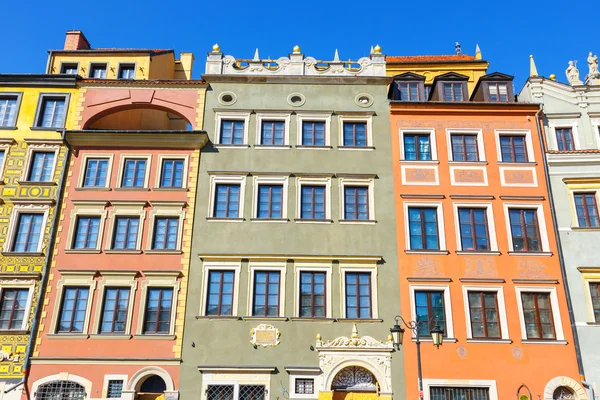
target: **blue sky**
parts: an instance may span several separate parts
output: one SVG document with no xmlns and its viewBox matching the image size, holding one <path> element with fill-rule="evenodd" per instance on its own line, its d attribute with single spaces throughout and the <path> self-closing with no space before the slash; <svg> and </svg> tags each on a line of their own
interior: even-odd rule
<svg viewBox="0 0 600 400">
<path fill-rule="evenodd" d="M 82 29 L 93 47 L 119 47 L 174 48 L 176 52 L 192 51 L 195 55 L 194 75 L 197 79 L 203 71 L 206 54 L 214 43 L 219 43 L 223 52 L 238 57 L 251 58 L 257 46 L 261 56 L 276 58 L 289 54 L 295 44 L 300 45 L 304 54 L 321 59 L 332 59 L 336 47 L 342 59 L 355 59 L 368 54 L 371 45 L 380 44 L 387 55 L 453 54 L 455 41 L 461 42 L 463 53 L 474 54 L 476 43 L 480 46 L 484 59 L 490 62 L 489 72 L 497 71 L 515 75 L 515 87 L 518 92 L 528 75 L 529 54 L 534 54 L 539 73 L 546 76 L 555 73 L 560 81 L 565 81 L 564 71 L 569 60 L 577 60 L 582 79 L 588 72 L 586 59 L 588 51 L 600 52 L 597 25 L 591 22 L 567 22 L 564 17 L 586 11 L 553 0 L 542 2 L 507 0 L 500 2 L 437 1 L 423 2 L 360 1 L 356 0 L 334 1 L 182 1 L 178 2 L 153 0 L 128 2 L 109 0 L 61 6 L 38 0 L 12 2 L 4 1 L 2 7 L 2 23 L 4 32 L 14 32 L 0 43 L 0 73 L 44 73 L 48 49 L 59 49 L 63 47 L 65 30 Z"/>
</svg>

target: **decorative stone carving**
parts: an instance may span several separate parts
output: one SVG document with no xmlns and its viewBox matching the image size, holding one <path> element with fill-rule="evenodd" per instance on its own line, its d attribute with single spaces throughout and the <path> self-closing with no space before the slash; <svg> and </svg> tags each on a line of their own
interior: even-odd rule
<svg viewBox="0 0 600 400">
<path fill-rule="evenodd" d="M 460 345 L 456 348 L 456 352 L 459 358 L 464 359 L 468 356 L 468 350 L 465 346 L 461 345 Z"/>
<path fill-rule="evenodd" d="M 576 61 L 569 61 L 569 63 L 568 67 L 565 72 L 569 83 L 571 85 L 581 85 L 584 83 L 580 80 L 579 75 L 579 71 L 576 66 Z"/>
<path fill-rule="evenodd" d="M 342 369 L 334 378 L 332 384 L 332 389 L 343 389 L 347 390 L 351 389 L 368 390 L 376 390 L 377 386 L 377 382 L 373 374 L 365 368 L 357 366 L 352 366 Z"/>
<path fill-rule="evenodd" d="M 598 56 L 593 54 L 592 52 L 589 52 L 587 60 L 588 64 L 589 72 L 586 78 L 586 83 L 590 85 L 600 85 L 600 74 L 598 64 Z"/>
<path fill-rule="evenodd" d="M 442 276 L 442 272 L 438 270 L 438 263 L 433 259 L 429 257 L 424 257 L 417 260 L 415 268 L 414 267 L 413 272 L 416 276 L 431 277 L 435 277 Z"/>
<path fill-rule="evenodd" d="M 514 346 L 511 351 L 512 356 L 517 360 L 521 360 L 523 357 L 523 351 L 521 347 L 519 346 Z"/>
<path fill-rule="evenodd" d="M 455 181 L 458 183 L 484 183 L 484 174 L 483 170 L 476 170 L 458 169 L 454 171 Z"/>
<path fill-rule="evenodd" d="M 531 260 L 521 260 L 517 266 L 517 270 L 519 277 L 523 278 L 532 279 L 544 279 L 550 277 L 546 271 L 546 266 L 542 262 Z"/>
<path fill-rule="evenodd" d="M 572 394 L 572 399 L 581 400 L 588 400 L 587 394 L 585 390 L 578 382 L 571 378 L 563 376 L 559 376 L 549 381 L 546 386 L 544 392 L 543 400 L 550 400 L 561 399 L 561 397 L 555 397 L 555 394 L 559 395 L 565 392 L 556 390 L 562 387 L 569 388 Z M 567 399 L 570 397 L 566 397 Z"/>
<path fill-rule="evenodd" d="M 406 178 L 407 182 L 415 181 L 422 182 L 436 182 L 435 175 L 435 170 L 431 169 L 424 169 L 412 168 L 408 169 L 407 167 L 406 172 Z"/>
<path fill-rule="evenodd" d="M 276 346 L 280 343 L 279 339 L 280 335 L 280 331 L 273 326 L 269 324 L 261 324 L 254 328 L 250 332 L 251 339 L 250 342 L 253 346 L 272 347 Z"/>
<path fill-rule="evenodd" d="M 493 260 L 486 258 L 468 258 L 466 261 L 465 276 L 469 277 L 488 278 L 493 278 L 497 276 L 497 272 L 494 265 Z"/>
<path fill-rule="evenodd" d="M 504 170 L 504 179 L 506 184 L 531 184 L 535 183 L 533 171 L 529 170 Z"/>
<path fill-rule="evenodd" d="M 359 337 L 356 324 L 353 324 L 352 333 L 350 337 L 341 337 L 325 342 L 321 340 L 317 340 L 317 347 L 324 349 L 331 348 L 379 348 L 392 348 L 390 343 L 383 343 L 382 341 L 378 341 L 372 337 L 368 336 Z"/>
</svg>

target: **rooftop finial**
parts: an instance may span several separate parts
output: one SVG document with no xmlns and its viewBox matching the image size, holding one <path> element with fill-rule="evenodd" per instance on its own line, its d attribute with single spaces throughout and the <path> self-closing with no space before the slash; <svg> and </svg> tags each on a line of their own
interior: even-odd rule
<svg viewBox="0 0 600 400">
<path fill-rule="evenodd" d="M 213 52 L 220 52 L 220 46 L 216 43 L 215 43 L 212 48 Z"/>
<path fill-rule="evenodd" d="M 336 48 L 333 61 L 339 61 L 339 56 L 338 51 Z"/>
<path fill-rule="evenodd" d="M 462 54 L 461 46 L 459 42 L 455 42 L 455 51 L 456 55 L 458 55 Z"/>
<path fill-rule="evenodd" d="M 351 338 L 354 338 L 355 339 L 359 337 L 358 334 L 358 330 L 356 324 L 353 324 L 352 335 L 351 333 Z"/>
<path fill-rule="evenodd" d="M 382 48 L 377 44 L 374 48 L 373 50 L 374 54 L 380 54 L 382 52 Z"/>
<path fill-rule="evenodd" d="M 300 53 L 301 50 L 300 47 L 301 46 L 295 45 L 293 49 L 293 52 L 296 53 Z"/>
<path fill-rule="evenodd" d="M 476 44 L 476 46 L 475 59 L 480 60 L 482 59 L 482 54 L 480 48 L 478 44 Z"/>
<path fill-rule="evenodd" d="M 374 48 L 372 45 L 370 49 L 370 54 L 373 54 L 374 52 Z"/>
<path fill-rule="evenodd" d="M 534 60 L 533 55 L 531 55 L 529 56 L 530 60 L 530 77 L 537 77 L 538 75 L 537 69 Z"/>
<path fill-rule="evenodd" d="M 258 48 L 256 48 L 254 56 L 253 61 L 260 61 L 259 53 Z"/>
</svg>

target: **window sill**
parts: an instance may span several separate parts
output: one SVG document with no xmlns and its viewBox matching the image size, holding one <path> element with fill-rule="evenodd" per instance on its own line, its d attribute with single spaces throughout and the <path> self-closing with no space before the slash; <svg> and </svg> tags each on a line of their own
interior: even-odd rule
<svg viewBox="0 0 600 400">
<path fill-rule="evenodd" d="M 90 339 L 113 340 L 128 340 L 132 338 L 132 335 L 128 334 L 117 334 L 105 333 L 103 334 L 95 334 L 89 335 Z"/>
<path fill-rule="evenodd" d="M 0 335 L 25 335 L 30 334 L 30 331 L 28 330 L 0 330 Z"/>
<path fill-rule="evenodd" d="M 495 339 L 475 338 L 467 338 L 466 341 L 468 343 L 485 343 L 510 344 L 514 342 L 510 339 Z"/>
<path fill-rule="evenodd" d="M 294 220 L 296 223 L 315 224 L 329 224 L 333 223 L 333 220 L 329 219 L 303 219 L 297 218 Z"/>
<path fill-rule="evenodd" d="M 60 132 L 65 128 L 63 127 L 43 127 L 33 126 L 29 128 L 31 129 L 29 130 L 36 131 L 51 131 Z"/>
<path fill-rule="evenodd" d="M 444 337 L 443 339 L 443 343 L 455 343 L 459 341 L 455 338 L 448 338 Z M 420 342 L 433 342 L 433 339 L 429 336 L 425 337 L 421 337 L 419 338 Z M 412 337 L 412 342 L 416 342 L 416 338 L 414 337 Z"/>
<path fill-rule="evenodd" d="M 146 187 L 117 187 L 119 188 L 115 188 L 112 190 L 119 191 L 150 191 L 150 188 Z"/>
<path fill-rule="evenodd" d="M 402 164 L 411 164 L 432 165 L 436 165 L 440 164 L 440 161 L 438 160 L 407 160 L 403 159 L 399 161 Z"/>
<path fill-rule="evenodd" d="M 201 316 L 196 316 L 195 318 L 198 320 L 204 319 L 211 320 L 223 320 L 236 321 L 241 319 L 241 317 L 237 316 L 208 316 L 205 315 Z"/>
<path fill-rule="evenodd" d="M 223 218 L 211 217 L 207 217 L 206 220 L 210 222 L 241 222 L 245 221 L 245 218 Z"/>
<path fill-rule="evenodd" d="M 112 189 L 108 187 L 77 187 L 73 189 L 76 191 L 111 191 Z"/>
<path fill-rule="evenodd" d="M 88 339 L 90 335 L 86 334 L 80 334 L 60 333 L 56 333 L 54 334 L 47 334 L 46 337 L 47 339 L 76 340 L 84 340 Z"/>
<path fill-rule="evenodd" d="M 329 150 L 333 149 L 333 146 L 325 145 L 327 146 L 316 146 L 300 145 L 296 145 L 296 148 L 299 149 L 306 149 L 325 150 Z"/>
<path fill-rule="evenodd" d="M 17 127 L 15 126 L 0 126 L 0 130 L 17 130 Z"/>
<path fill-rule="evenodd" d="M 44 256 L 44 252 L 18 252 L 8 251 L 4 251 L 0 253 L 4 256 L 16 257 L 19 256 L 24 257 L 26 256 L 31 257 L 35 257 Z"/>
<path fill-rule="evenodd" d="M 565 345 L 569 343 L 565 340 L 536 340 L 522 339 L 521 342 L 523 344 L 536 344 L 555 345 Z"/>
<path fill-rule="evenodd" d="M 218 149 L 221 148 L 226 148 L 237 149 L 248 148 L 251 146 L 246 144 L 235 145 L 219 144 L 215 144 L 214 147 Z"/>
<path fill-rule="evenodd" d="M 276 223 L 285 223 L 289 222 L 289 219 L 287 218 L 251 218 L 250 220 L 251 222 Z"/>
<path fill-rule="evenodd" d="M 152 188 L 153 191 L 170 191 L 187 192 L 189 188 L 185 187 L 155 187 L 157 188 Z"/>
<path fill-rule="evenodd" d="M 102 251 L 98 249 L 64 249 L 64 253 L 67 254 L 100 254 Z"/>
<path fill-rule="evenodd" d="M 600 227 L 571 227 L 571 230 L 576 231 L 600 231 Z"/>
<path fill-rule="evenodd" d="M 498 165 L 501 166 L 535 166 L 538 164 L 535 162 L 510 162 L 498 161 Z"/>
<path fill-rule="evenodd" d="M 486 161 L 454 161 L 450 160 L 449 162 L 448 160 L 448 164 L 453 165 L 488 165 L 488 162 Z"/>
<path fill-rule="evenodd" d="M 135 336 L 134 334 L 134 339 L 143 340 L 172 340 L 176 339 L 176 335 L 168 334 L 136 334 Z"/>
<path fill-rule="evenodd" d="M 405 250 L 406 255 L 407 254 L 419 254 L 438 255 L 448 255 L 450 251 L 444 250 Z"/>
<path fill-rule="evenodd" d="M 336 318 L 324 318 L 326 317 L 321 318 L 301 317 L 293 317 L 289 320 L 296 322 L 316 322 L 331 323 L 336 322 Z"/>
<path fill-rule="evenodd" d="M 516 251 L 508 251 L 508 255 L 513 256 L 551 256 L 554 254 L 551 252 L 536 252 Z"/>
<path fill-rule="evenodd" d="M 341 219 L 339 220 L 340 224 L 347 225 L 353 224 L 360 225 L 375 225 L 377 222 L 377 220 L 349 220 Z"/>
<path fill-rule="evenodd" d="M 254 145 L 255 148 L 260 149 L 277 149 L 282 150 L 289 149 L 293 146 L 289 145 Z"/>
<path fill-rule="evenodd" d="M 56 186 L 57 184 L 53 181 L 45 182 L 47 181 L 28 181 L 18 180 L 19 185 L 26 186 Z"/>
<path fill-rule="evenodd" d="M 483 255 L 494 256 L 498 256 L 502 253 L 498 251 L 456 251 L 455 253 L 458 255 Z"/>
<path fill-rule="evenodd" d="M 586 325 L 591 326 L 596 326 L 600 327 L 600 322 L 586 322 Z"/>
<path fill-rule="evenodd" d="M 123 250 L 109 249 L 105 249 L 104 252 L 106 254 L 140 254 L 143 252 L 140 250 Z"/>
<path fill-rule="evenodd" d="M 337 317 L 336 322 L 347 323 L 382 323 L 384 319 L 372 318 L 357 319 L 353 318 L 338 318 Z"/>
<path fill-rule="evenodd" d="M 245 316 L 240 318 L 243 320 L 246 321 L 289 321 L 289 317 L 273 317 L 253 316 Z"/>
<path fill-rule="evenodd" d="M 338 146 L 337 149 L 340 150 L 345 150 L 352 151 L 356 150 L 363 151 L 371 151 L 375 150 L 375 147 L 371 146 Z"/>
<path fill-rule="evenodd" d="M 143 251 L 145 252 L 143 253 L 150 254 L 170 254 L 172 255 L 183 254 L 183 252 L 182 250 L 178 250 L 158 249 L 148 249 Z"/>
</svg>

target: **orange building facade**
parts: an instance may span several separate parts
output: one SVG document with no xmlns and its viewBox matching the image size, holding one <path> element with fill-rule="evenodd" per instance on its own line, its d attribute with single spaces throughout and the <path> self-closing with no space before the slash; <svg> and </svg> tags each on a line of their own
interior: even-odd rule
<svg viewBox="0 0 600 400">
<path fill-rule="evenodd" d="M 390 89 L 392 138 L 401 296 L 401 315 L 406 320 L 421 321 L 420 329 L 423 385 L 423 398 L 432 400 L 465 399 L 545 399 L 567 398 L 588 399 L 581 384 L 553 226 L 541 145 L 536 122 L 538 105 L 513 102 L 512 77 L 497 73 L 480 76 L 471 86 L 467 75 L 451 72 L 442 73 L 429 81 L 430 89 L 424 90 L 425 76 L 408 71 L 395 77 Z M 418 398 L 417 356 L 414 336 L 407 330 L 404 341 L 407 398 Z M 444 342 L 439 348 L 433 347 L 430 331 L 435 325 L 444 331 Z"/>
</svg>

